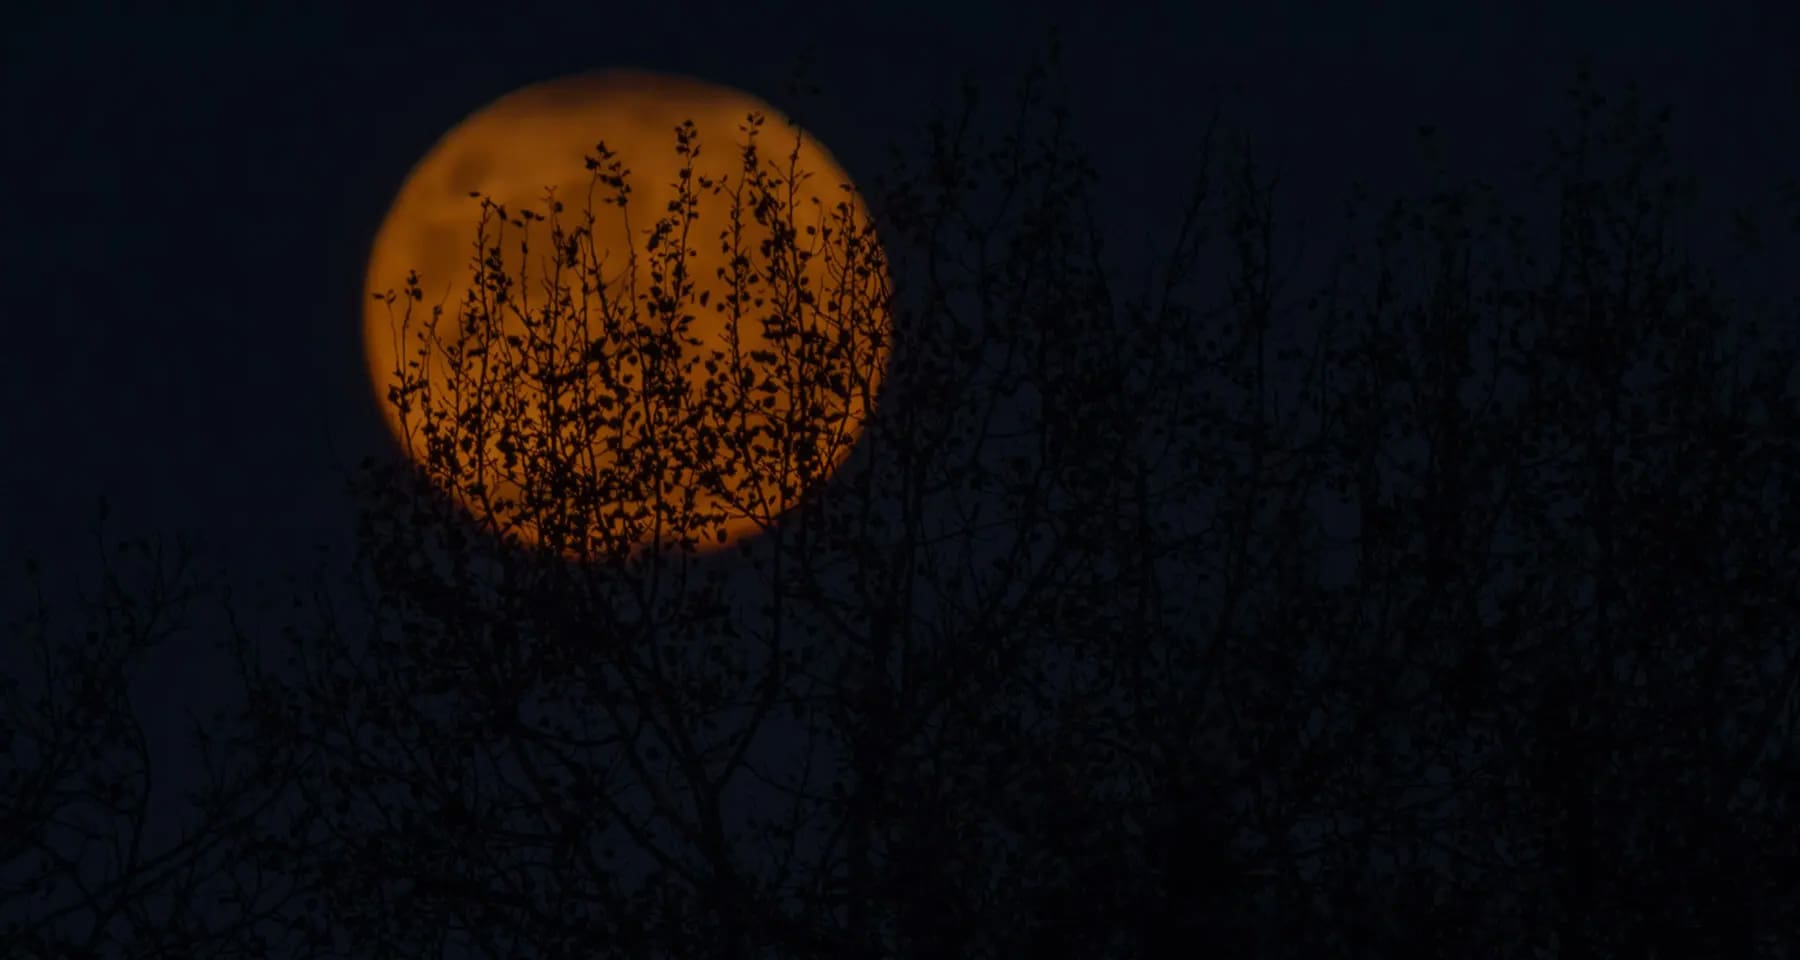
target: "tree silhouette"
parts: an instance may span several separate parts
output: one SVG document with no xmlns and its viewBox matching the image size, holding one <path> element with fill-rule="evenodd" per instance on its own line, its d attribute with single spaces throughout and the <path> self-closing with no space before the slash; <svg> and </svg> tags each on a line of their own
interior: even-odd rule
<svg viewBox="0 0 1800 960">
<path fill-rule="evenodd" d="M 266 637 L 239 636 L 247 695 L 238 731 L 279 811 L 223 831 L 236 863 L 299 893 L 258 923 L 295 956 L 868 957 L 1785 956 L 1797 916 L 1794 735 L 1800 654 L 1794 630 L 1800 411 L 1794 331 L 1733 300 L 1691 246 L 1698 190 L 1672 169 L 1662 112 L 1580 80 L 1530 188 L 1512 194 L 1435 169 L 1421 190 L 1374 211 L 1359 197 L 1324 282 L 1300 289 L 1266 169 L 1222 134 L 1171 206 L 1179 215 L 1168 255 L 1141 290 L 1126 292 L 1105 265 L 1089 167 L 1070 138 L 1054 60 L 1030 73 L 994 136 L 972 87 L 870 191 L 872 226 L 783 203 L 796 172 L 751 151 L 742 184 L 686 182 L 685 191 L 726 190 L 771 239 L 734 261 L 734 323 L 766 325 L 772 357 L 696 355 L 681 318 L 705 309 L 685 282 L 691 245 L 735 236 L 680 201 L 645 232 L 657 289 L 603 293 L 580 211 L 480 209 L 474 295 L 421 337 L 421 366 L 397 371 L 392 397 L 424 421 L 413 463 L 367 465 L 357 563 L 290 629 L 291 664 L 259 664 Z M 548 242 L 547 288 L 498 269 L 500 244 Z M 764 531 L 724 552 L 697 552 L 732 510 Z M 600 152 L 592 163 L 601 198 L 627 196 L 628 175 Z M 508 343 L 496 318 L 510 309 L 536 318 L 530 342 Z M 800 283 L 802 257 L 835 257 L 827 290 Z M 829 400 L 865 388 L 861 420 Z M 681 129 L 676 149 L 723 149 Z M 610 470 L 582 460 L 608 444 Z"/>
<path fill-rule="evenodd" d="M 104 503 L 95 537 L 101 560 L 97 585 L 64 598 L 47 590 L 36 564 L 27 564 L 25 611 L 7 627 L 7 653 L 29 661 L 12 663 L 0 680 L 0 821 L 0 954 L 20 958 L 141 957 L 236 957 L 262 954 L 259 924 L 283 905 L 283 891 L 232 865 L 231 850 L 288 784 L 284 770 L 245 764 L 213 743 L 201 718 L 191 716 L 203 780 L 183 787 L 189 815 L 171 822 L 148 738 L 133 703 L 132 679 L 144 657 L 194 629 L 211 591 L 186 544 L 148 537 L 113 540 L 106 535 Z"/>
</svg>

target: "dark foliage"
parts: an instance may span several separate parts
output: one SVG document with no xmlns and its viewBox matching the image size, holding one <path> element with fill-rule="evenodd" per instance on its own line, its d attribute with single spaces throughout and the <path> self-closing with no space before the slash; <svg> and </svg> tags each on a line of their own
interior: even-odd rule
<svg viewBox="0 0 1800 960">
<path fill-rule="evenodd" d="M 1693 255 L 1696 187 L 1674 172 L 1662 137 L 1668 115 L 1578 83 L 1569 120 L 1518 197 L 1448 177 L 1374 211 L 1359 200 L 1326 284 L 1296 292 L 1269 176 L 1222 141 L 1170 198 L 1181 215 L 1166 257 L 1142 290 L 1121 293 L 1093 223 L 1093 174 L 1070 141 L 1049 71 L 1034 71 L 989 138 L 973 90 L 869 194 L 882 249 L 852 243 L 867 227 L 839 220 L 844 285 L 881 261 L 895 282 L 849 326 L 893 348 L 853 455 L 829 477 L 795 422 L 634 453 L 626 485 L 726 456 L 795 481 L 807 496 L 739 550 L 694 552 L 719 517 L 676 504 L 646 518 L 670 547 L 633 551 L 592 478 L 578 478 L 549 426 L 506 452 L 519 511 L 483 525 L 443 494 L 481 481 L 482 432 L 523 408 L 518 395 L 403 382 L 395 395 L 438 411 L 428 468 L 370 465 L 358 563 L 289 630 L 292 662 L 263 668 L 269 637 L 244 635 L 243 788 L 278 804 L 253 818 L 205 820 L 233 863 L 288 892 L 264 912 L 224 900 L 211 910 L 270 940 L 269 956 L 700 957 L 1785 957 L 1800 917 L 1797 769 L 1800 408 L 1793 316 L 1735 302 Z M 678 296 L 618 306 L 641 323 L 590 356 L 580 342 L 513 354 L 518 377 L 625 354 L 652 359 L 680 333 Z M 778 387 L 873 382 L 858 349 L 809 349 L 795 331 Z M 646 373 L 639 400 L 693 424 L 748 403 L 738 360 L 700 407 Z M 452 360 L 492 346 L 498 280 L 458 309 L 462 339 L 425 343 Z M 131 865 L 83 905 L 98 932 L 125 901 L 177 889 Z M 774 265 L 808 240 L 780 230 L 757 268 L 776 322 L 803 303 Z M 44 820 L 33 775 L 9 771 L 0 814 Z M 44 736 L 69 736 L 124 715 L 92 698 Z M 0 952 L 71 929 L 41 911 Z M 152 956 L 132 938 L 81 940 L 95 955 Z M 525 547 L 503 519 L 556 531 L 553 550 Z M 751 190 L 759 217 L 792 217 L 768 182 Z M 664 237 L 711 236 L 674 208 Z M 658 251 L 679 290 L 682 239 Z"/>
</svg>

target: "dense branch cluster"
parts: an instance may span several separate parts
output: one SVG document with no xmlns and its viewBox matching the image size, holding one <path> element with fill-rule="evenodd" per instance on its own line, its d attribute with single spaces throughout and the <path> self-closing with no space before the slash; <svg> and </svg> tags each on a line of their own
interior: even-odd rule
<svg viewBox="0 0 1800 960">
<path fill-rule="evenodd" d="M 859 219 L 853 194 L 826 208 L 799 162 L 799 144 L 784 156 L 765 157 L 760 114 L 745 122 L 741 175 L 716 180 L 697 169 L 703 146 L 692 120 L 677 128 L 673 148 L 681 165 L 673 196 L 639 237 L 632 218 L 630 172 L 603 141 L 588 159 L 592 180 L 586 205 L 573 214 L 551 191 L 540 210 L 512 210 L 481 196 L 470 283 L 461 303 L 432 305 L 427 319 L 414 313 L 424 298 L 415 273 L 400 291 L 385 295 L 405 350 L 388 395 L 408 430 L 406 445 L 431 478 L 504 538 L 552 547 L 577 560 L 658 545 L 725 543 L 730 525 L 763 530 L 847 456 L 878 391 L 887 344 L 887 270 L 871 224 Z M 595 205 L 618 207 L 626 237 L 603 236 Z"/>
</svg>

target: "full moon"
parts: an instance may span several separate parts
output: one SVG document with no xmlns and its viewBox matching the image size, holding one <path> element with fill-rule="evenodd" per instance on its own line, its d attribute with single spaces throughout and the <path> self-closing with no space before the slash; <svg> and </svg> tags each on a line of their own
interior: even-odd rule
<svg viewBox="0 0 1800 960">
<path fill-rule="evenodd" d="M 626 545 L 632 553 L 682 537 L 692 550 L 713 551 L 767 531 L 845 461 L 871 410 L 887 356 L 887 265 L 851 179 L 818 141 L 754 96 L 692 78 L 635 71 L 609 71 L 562 78 L 518 89 L 488 104 L 445 133 L 411 169 L 376 234 L 366 272 L 363 327 L 366 366 L 378 405 L 395 440 L 469 515 L 526 544 L 554 543 L 573 557 Z M 503 353 L 519 372 L 538 366 L 563 373 L 501 385 L 488 374 Z M 445 346 L 474 332 L 485 348 Z M 396 390 L 408 376 L 428 381 L 427 389 Z M 513 285 L 496 287 L 482 273 L 510 275 Z M 578 345 L 559 355 L 557 337 Z"/>
</svg>

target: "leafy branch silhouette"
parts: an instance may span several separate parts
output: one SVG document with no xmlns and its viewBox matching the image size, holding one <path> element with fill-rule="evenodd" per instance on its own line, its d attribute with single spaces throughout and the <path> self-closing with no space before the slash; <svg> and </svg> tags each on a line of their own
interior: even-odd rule
<svg viewBox="0 0 1800 960">
<path fill-rule="evenodd" d="M 270 637 L 236 634 L 246 693 L 235 730 L 255 789 L 281 806 L 217 828 L 236 863 L 293 891 L 250 925 L 289 956 L 769 957 L 1580 956 L 1781 956 L 1797 917 L 1794 753 L 1800 412 L 1794 331 L 1733 300 L 1686 244 L 1699 193 L 1668 155 L 1667 113 L 1577 78 L 1569 118 L 1518 197 L 1437 170 L 1429 187 L 1373 211 L 1359 198 L 1324 282 L 1298 291 L 1271 175 L 1228 137 L 1212 135 L 1155 276 L 1127 293 L 1104 265 L 1093 169 L 1073 143 L 1055 53 L 1002 105 L 996 134 L 972 86 L 869 191 L 870 224 L 809 214 L 783 199 L 801 171 L 765 177 L 754 139 L 725 224 L 697 217 L 697 198 L 732 185 L 692 181 L 643 236 L 650 288 L 607 285 L 592 217 L 481 206 L 471 298 L 424 321 L 416 282 L 395 320 L 421 347 L 389 396 L 420 423 L 413 461 L 366 466 L 355 566 L 316 592 L 286 635 L 292 663 L 266 665 Z M 733 247 L 726 302 L 700 302 L 686 252 L 708 234 Z M 723 307 L 766 351 L 697 352 L 688 319 Z M 543 275 L 508 273 L 501 248 L 542 228 L 551 254 Z M 599 199 L 629 203 L 629 174 L 601 152 L 591 163 Z M 759 532 L 707 553 L 731 519 Z M 810 256 L 831 260 L 820 289 L 797 266 Z M 715 148 L 684 127 L 678 151 Z"/>
</svg>

